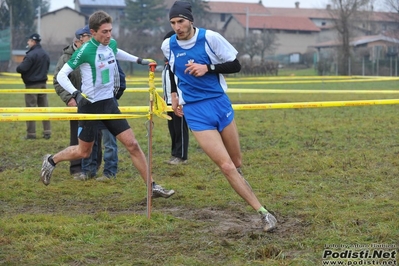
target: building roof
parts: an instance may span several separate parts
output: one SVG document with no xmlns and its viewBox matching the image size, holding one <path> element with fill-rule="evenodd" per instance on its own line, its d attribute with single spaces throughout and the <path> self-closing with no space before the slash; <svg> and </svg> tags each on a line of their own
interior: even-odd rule
<svg viewBox="0 0 399 266">
<path fill-rule="evenodd" d="M 357 38 L 353 39 L 350 44 L 354 46 L 358 46 L 366 43 L 370 43 L 378 41 L 382 41 L 399 44 L 399 40 L 395 38 L 390 37 L 383 35 L 374 35 L 370 36 L 364 36 Z"/>
<path fill-rule="evenodd" d="M 332 10 L 326 9 L 321 9 L 299 8 L 267 8 L 269 13 L 269 14 L 278 16 L 301 17 L 306 17 L 312 19 L 330 19 L 334 17 L 334 13 L 332 13 Z M 378 12 L 374 11 L 372 12 L 364 11 L 364 16 L 368 16 L 370 21 L 376 21 L 383 22 L 381 21 L 392 22 L 397 22 L 399 19 L 399 14 L 390 12 Z"/>
<path fill-rule="evenodd" d="M 315 25 L 311 20 L 307 18 L 295 17 L 269 16 L 248 16 L 248 28 L 253 29 L 268 29 L 281 30 L 304 31 L 308 31 L 319 32 L 320 28 Z M 234 15 L 234 18 L 244 27 L 246 27 L 246 15 Z"/>
<path fill-rule="evenodd" d="M 74 3 L 78 3 L 81 7 L 84 6 L 98 6 L 117 7 L 126 7 L 125 0 L 74 0 Z"/>
<path fill-rule="evenodd" d="M 64 7 L 59 9 L 53 10 L 53 11 L 42 14 L 41 17 L 44 17 L 50 15 L 56 15 L 58 12 L 68 10 L 72 11 L 82 16 L 87 17 L 88 17 L 87 15 L 78 11 L 67 6 Z"/>
<path fill-rule="evenodd" d="M 324 9 L 320 9 L 300 8 L 274 8 L 268 7 L 270 8 L 267 8 L 269 13 L 276 16 L 281 16 L 298 17 L 315 18 L 321 18 L 319 19 L 326 18 L 331 18 L 330 11 L 331 10 Z"/>
<path fill-rule="evenodd" d="M 265 7 L 260 3 L 250 3 L 230 2 L 209 2 L 207 3 L 210 9 L 208 12 L 213 13 L 237 14 L 246 14 L 246 12 L 250 13 L 251 14 L 262 14 L 266 15 L 270 13 L 269 12 L 267 8 Z"/>
<path fill-rule="evenodd" d="M 399 18 L 399 14 L 398 13 L 388 12 L 372 12 L 372 15 L 371 20 L 376 21 L 397 22 L 398 22 Z"/>
<path fill-rule="evenodd" d="M 398 39 L 383 35 L 372 35 L 370 36 L 363 36 L 355 38 L 353 38 L 350 42 L 350 46 L 355 46 L 355 47 L 360 45 L 374 42 L 379 41 L 383 41 L 392 43 L 399 44 L 399 39 Z M 322 42 L 312 46 L 312 47 L 319 48 L 324 48 L 335 47 L 341 45 L 341 42 L 337 41 L 330 41 L 326 42 Z"/>
</svg>

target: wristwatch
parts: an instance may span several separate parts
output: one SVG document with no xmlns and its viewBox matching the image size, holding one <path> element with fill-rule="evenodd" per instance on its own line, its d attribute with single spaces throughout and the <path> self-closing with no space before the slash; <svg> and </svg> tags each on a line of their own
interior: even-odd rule
<svg viewBox="0 0 399 266">
<path fill-rule="evenodd" d="M 215 65 L 213 64 L 209 64 L 207 65 L 208 67 L 208 72 L 211 72 L 215 71 Z"/>
</svg>

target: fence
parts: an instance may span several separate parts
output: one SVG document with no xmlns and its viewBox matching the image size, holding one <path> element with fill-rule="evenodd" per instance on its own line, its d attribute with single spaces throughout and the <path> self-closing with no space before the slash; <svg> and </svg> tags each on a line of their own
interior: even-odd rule
<svg viewBox="0 0 399 266">
<path fill-rule="evenodd" d="M 338 75 L 343 72 L 350 76 L 352 75 L 363 76 L 389 76 L 394 77 L 398 76 L 399 72 L 399 61 L 397 56 L 383 59 L 374 60 L 372 61 L 365 58 L 356 59 L 348 58 L 347 64 L 347 69 L 343 71 L 340 68 L 340 66 L 344 65 L 330 59 L 322 59 L 314 65 L 319 75 Z"/>
</svg>

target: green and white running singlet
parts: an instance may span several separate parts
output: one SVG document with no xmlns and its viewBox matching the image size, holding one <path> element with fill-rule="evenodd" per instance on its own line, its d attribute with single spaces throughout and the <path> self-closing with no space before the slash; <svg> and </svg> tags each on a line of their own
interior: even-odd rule
<svg viewBox="0 0 399 266">
<path fill-rule="evenodd" d="M 111 39 L 110 44 L 106 46 L 102 45 L 93 38 L 91 40 L 82 45 L 82 47 L 75 52 L 67 63 L 73 70 L 80 66 L 82 77 L 82 93 L 84 93 L 91 102 L 107 99 L 114 97 L 113 93 L 114 85 L 114 75 L 116 60 L 115 54 L 117 53 L 117 44 L 115 40 Z"/>
<path fill-rule="evenodd" d="M 117 48 L 117 43 L 113 38 L 108 45 L 103 45 L 93 38 L 81 46 L 80 49 L 76 50 L 68 62 L 62 67 L 57 76 L 57 80 L 62 87 L 70 93 L 73 94 L 76 90 L 76 89 L 67 77 L 76 68 L 80 67 L 82 78 L 82 84 L 81 91 L 86 95 L 88 100 L 93 103 L 101 100 L 113 98 L 114 84 L 114 74 L 118 75 L 116 65 L 116 59 L 126 61 L 137 62 L 138 57 L 137 57 Z"/>
</svg>

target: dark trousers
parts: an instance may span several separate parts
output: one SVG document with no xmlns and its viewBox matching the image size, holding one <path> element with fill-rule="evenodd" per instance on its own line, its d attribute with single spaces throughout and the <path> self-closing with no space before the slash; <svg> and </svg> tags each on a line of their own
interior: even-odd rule
<svg viewBox="0 0 399 266">
<path fill-rule="evenodd" d="M 26 107 L 49 107 L 48 103 L 47 94 L 25 94 L 25 101 Z M 34 137 L 36 137 L 36 121 L 28 121 L 26 122 L 27 128 L 27 136 Z M 42 121 L 43 127 L 43 134 L 47 135 L 51 135 L 51 130 L 50 121 Z M 45 89 L 46 87 L 46 83 L 39 83 L 41 84 L 30 85 L 26 85 L 26 88 L 36 88 L 40 89 L 41 88 Z"/>
<path fill-rule="evenodd" d="M 78 121 L 76 120 L 70 120 L 70 146 L 77 145 L 78 145 Z M 100 129 L 97 138 L 96 136 L 96 141 L 98 146 L 97 151 L 97 156 L 95 156 L 95 160 L 97 161 L 97 169 L 100 168 L 102 160 L 101 136 L 101 131 Z M 80 159 L 76 160 L 70 161 L 70 174 L 73 175 L 73 174 L 82 172 L 82 159 Z"/>
<path fill-rule="evenodd" d="M 189 136 L 188 127 L 186 121 L 184 117 L 180 117 L 174 114 L 174 112 L 167 112 L 168 115 L 172 117 L 172 120 L 168 120 L 168 127 L 171 139 L 172 146 L 171 147 L 171 154 L 172 156 L 186 160 L 188 159 L 188 154 Z"/>
</svg>

